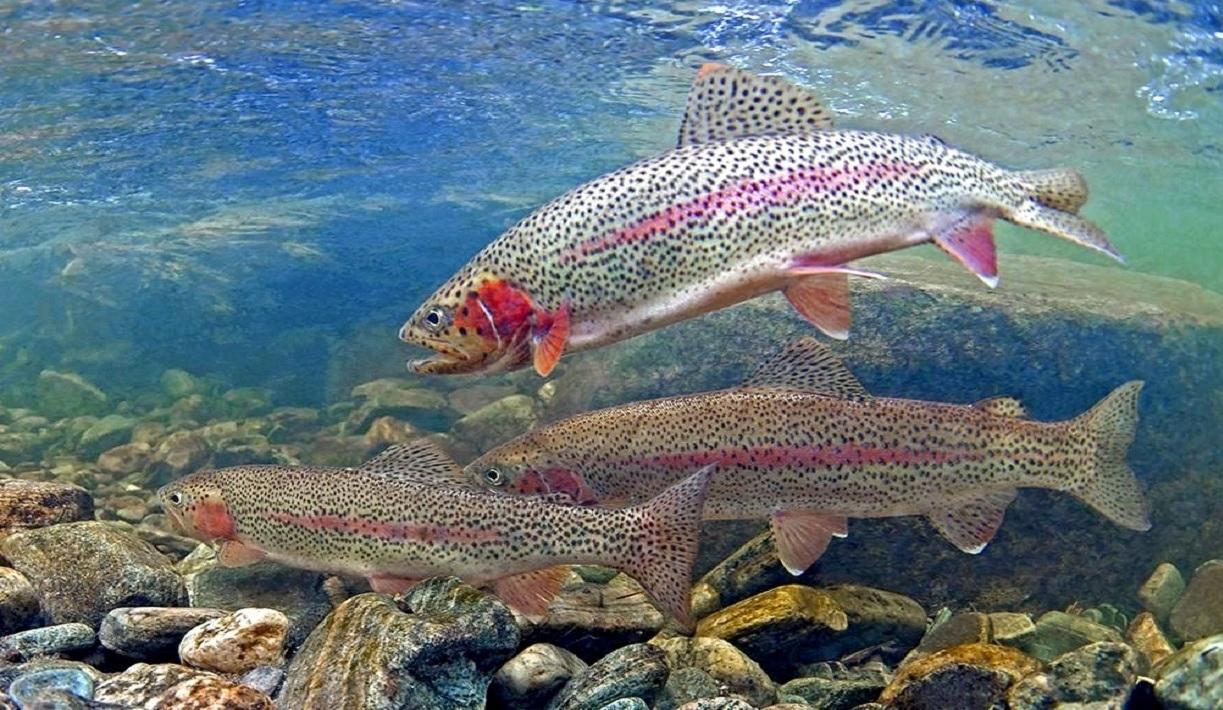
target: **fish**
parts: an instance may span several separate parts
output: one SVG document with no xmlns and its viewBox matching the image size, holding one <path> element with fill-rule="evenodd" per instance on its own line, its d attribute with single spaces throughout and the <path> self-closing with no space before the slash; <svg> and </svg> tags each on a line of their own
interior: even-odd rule
<svg viewBox="0 0 1223 710">
<path fill-rule="evenodd" d="M 742 385 L 722 390 L 636 402 L 584 413 L 535 429 L 486 452 L 464 468 L 471 483 L 517 495 L 550 495 L 578 506 L 613 506 L 636 504 L 700 466 L 716 464 L 719 471 L 704 508 L 705 519 L 769 520 L 783 566 L 798 576 L 822 555 L 833 538 L 848 535 L 847 519 L 924 515 L 937 531 L 965 553 L 979 553 L 993 538 L 1019 488 L 1042 488 L 1069 493 L 1124 529 L 1144 531 L 1151 527 L 1141 487 L 1125 459 L 1135 431 L 1141 380 L 1123 384 L 1085 413 L 1067 421 L 1045 422 L 1030 419 L 1022 402 L 1012 397 L 995 397 L 966 405 L 872 396 L 829 348 L 809 336 L 794 340 L 759 367 Z"/>
<path fill-rule="evenodd" d="M 686 628 L 692 628 L 689 593 L 703 503 L 715 467 L 705 467 L 640 506 L 620 509 L 583 508 L 550 501 L 545 497 L 520 497 L 497 494 L 461 483 L 458 465 L 428 441 L 395 445 L 359 468 L 263 465 L 237 466 L 195 473 L 162 487 L 157 493 L 167 513 L 188 536 L 218 545 L 218 561 L 225 566 L 241 566 L 267 559 L 294 567 L 368 579 L 374 591 L 396 593 L 431 575 L 455 575 L 475 585 L 490 585 L 496 594 L 529 618 L 543 617 L 567 574 L 567 564 L 597 564 L 622 570 L 637 580 L 649 596 Z"/>
<path fill-rule="evenodd" d="M 811 93 L 776 76 L 759 76 L 721 64 L 702 67 L 689 94 L 677 148 L 587 182 L 538 208 L 478 252 L 415 310 L 398 331 L 400 340 L 433 351 L 429 357 L 410 361 L 407 369 L 420 374 L 498 373 L 533 366 L 539 375 L 548 377 L 564 354 L 599 347 L 779 290 L 803 317 L 830 338 L 847 339 L 850 326 L 849 276 L 883 277 L 850 264 L 860 258 L 932 242 L 992 287 L 999 281 L 992 223 L 1001 219 L 1072 241 L 1124 262 L 1101 228 L 1077 214 L 1089 196 L 1085 180 L 1074 169 L 1010 170 L 952 147 L 934 136 L 833 129 L 831 114 Z"/>
</svg>

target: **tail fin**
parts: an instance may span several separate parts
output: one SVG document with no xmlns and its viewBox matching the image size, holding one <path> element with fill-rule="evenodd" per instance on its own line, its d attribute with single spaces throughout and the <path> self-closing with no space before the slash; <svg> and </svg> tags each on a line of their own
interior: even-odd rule
<svg viewBox="0 0 1223 710">
<path fill-rule="evenodd" d="M 635 541 L 622 562 L 624 571 L 638 581 L 649 595 L 688 630 L 693 628 L 690 599 L 692 569 L 697 553 L 700 521 L 711 478 L 716 464 L 711 464 L 684 480 L 672 486 L 649 502 L 634 509 L 641 516 Z"/>
<path fill-rule="evenodd" d="M 1086 182 L 1076 170 L 1065 168 L 1043 170 L 1019 171 L 1013 175 L 1027 185 L 1032 197 L 1045 206 L 1064 212 L 1077 213 L 1087 200 L 1089 194 Z"/>
<path fill-rule="evenodd" d="M 1137 400 L 1144 383 L 1140 381 L 1131 381 L 1120 386 L 1089 410 L 1073 421 L 1081 427 L 1086 439 L 1095 449 L 1084 481 L 1076 483 L 1069 491 L 1113 522 L 1123 527 L 1140 531 L 1148 530 L 1151 526 L 1144 497 L 1136 477 L 1125 461 L 1127 450 L 1133 440 L 1138 417 Z"/>
</svg>

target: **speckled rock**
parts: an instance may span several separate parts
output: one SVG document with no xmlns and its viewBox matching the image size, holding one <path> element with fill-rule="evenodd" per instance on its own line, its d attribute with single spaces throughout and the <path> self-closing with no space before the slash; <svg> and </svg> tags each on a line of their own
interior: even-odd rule
<svg viewBox="0 0 1223 710">
<path fill-rule="evenodd" d="M 722 697 L 702 698 L 686 703 L 678 708 L 678 710 L 754 710 L 754 706 L 738 698 L 721 696 Z"/>
<path fill-rule="evenodd" d="M 166 691 L 182 682 L 199 677 L 215 677 L 215 674 L 172 663 L 158 664 L 137 663 L 118 674 L 109 677 L 97 684 L 94 696 L 95 700 L 127 708 L 140 708 L 144 710 L 153 710 L 158 704 L 162 696 Z"/>
<path fill-rule="evenodd" d="M 1155 691 L 1157 697 L 1166 710 L 1216 710 L 1223 706 L 1223 634 L 1201 639 L 1189 644 L 1159 664 L 1154 670 L 1156 679 Z"/>
<path fill-rule="evenodd" d="M 728 640 L 758 661 L 772 674 L 803 660 L 817 660 L 807 657 L 806 650 L 824 644 L 827 638 L 846 630 L 849 622 L 844 610 L 827 592 L 800 585 L 785 585 L 759 594 L 712 613 L 698 622 L 696 635 Z"/>
<path fill-rule="evenodd" d="M 552 643 L 572 651 L 588 662 L 598 659 L 615 649 L 630 644 L 644 641 L 658 632 L 664 625 L 664 616 L 644 593 L 638 583 L 627 575 L 615 574 L 608 582 L 587 581 L 573 575 L 549 606 L 549 611 L 543 619 L 535 623 L 520 619 L 525 641 Z"/>
<path fill-rule="evenodd" d="M 148 465 L 152 452 L 151 444 L 144 442 L 133 442 L 113 447 L 101 453 L 97 459 L 97 466 L 102 472 L 118 476 L 122 476 L 141 471 Z"/>
<path fill-rule="evenodd" d="M 241 674 L 263 665 L 279 665 L 283 660 L 286 638 L 290 622 L 283 613 L 272 609 L 246 608 L 205 622 L 190 630 L 182 639 L 178 648 L 180 657 L 184 663 L 198 668 L 229 674 Z"/>
<path fill-rule="evenodd" d="M 156 447 L 150 457 L 149 469 L 152 486 L 159 486 L 193 472 L 206 464 L 211 454 L 211 449 L 205 438 L 195 431 L 179 431 L 166 436 Z"/>
<path fill-rule="evenodd" d="M 1041 670 L 1041 662 L 1018 650 L 998 645 L 974 643 L 957 646 L 942 650 L 900 668 L 880 696 L 879 702 L 895 708 L 978 708 L 1001 707 L 1009 688 L 1022 677 Z"/>
<path fill-rule="evenodd" d="M 29 671 L 17 676 L 8 687 L 8 694 L 20 707 L 29 708 L 36 706 L 39 696 L 49 689 L 62 691 L 83 699 L 92 699 L 95 685 L 94 678 L 78 668 L 47 668 Z"/>
<path fill-rule="evenodd" d="M 394 603 L 379 594 L 363 594 L 348 599 L 331 613 L 311 634 L 291 662 L 278 701 L 285 707 L 334 707 L 397 708 L 411 701 L 416 709 L 476 706 L 484 701 L 492 675 L 519 647 L 519 631 L 508 608 L 496 598 L 480 592 L 453 577 L 432 578 L 415 586 Z"/>
<path fill-rule="evenodd" d="M 611 702 L 603 706 L 598 710 L 649 710 L 649 706 L 645 701 L 640 698 L 633 697 L 631 698 L 622 698 Z"/>
<path fill-rule="evenodd" d="M 254 689 L 219 676 L 207 675 L 190 678 L 167 689 L 157 700 L 153 706 L 154 710 L 273 710 L 274 706 L 271 699 L 266 695 Z"/>
<path fill-rule="evenodd" d="M 103 619 L 98 634 L 101 645 L 110 650 L 126 657 L 142 660 L 158 660 L 174 658 L 183 636 L 200 624 L 223 616 L 225 612 L 215 609 L 202 608 L 148 607 L 124 607 L 110 611 Z"/>
<path fill-rule="evenodd" d="M 14 533 L 0 543 L 0 553 L 32 582 L 40 598 L 44 612 L 53 623 L 82 622 L 96 627 L 110 609 L 127 606 L 180 606 L 186 599 L 182 581 L 167 558 L 145 541 L 100 522 L 76 522 Z"/>
<path fill-rule="evenodd" d="M 490 706 L 496 708 L 543 707 L 572 677 L 587 669 L 587 664 L 571 652 L 552 644 L 536 643 L 524 649 L 504 664 L 495 675 L 489 689 Z"/>
<path fill-rule="evenodd" d="M 1121 643 L 1123 639 L 1118 631 L 1111 627 L 1096 623 L 1082 616 L 1058 611 L 1049 611 L 1036 620 L 1034 633 L 1017 647 L 1034 657 L 1046 662 L 1084 645 L 1103 641 Z"/>
<path fill-rule="evenodd" d="M 107 397 L 102 391 L 79 375 L 72 373 L 64 373 L 46 369 L 40 373 L 36 386 L 37 412 L 52 418 L 60 419 L 86 415 L 102 415 L 107 408 Z"/>
<path fill-rule="evenodd" d="M 299 645 L 311 631 L 334 607 L 324 587 L 326 576 L 316 572 L 294 569 L 270 562 L 263 562 L 242 567 L 229 568 L 217 566 L 215 552 L 208 546 L 200 545 L 176 566 L 183 576 L 191 606 L 235 611 L 245 608 L 273 608 L 287 615 L 291 622 L 287 643 L 291 648 Z"/>
<path fill-rule="evenodd" d="M 647 704 L 652 702 L 665 683 L 669 672 L 664 651 L 652 644 L 632 644 L 612 652 L 569 681 L 558 693 L 549 705 L 549 710 L 597 710 L 614 701 L 624 698 L 642 698 Z"/>
<path fill-rule="evenodd" d="M 734 645 L 720 638 L 707 638 L 698 636 L 693 638 L 681 637 L 657 640 L 650 642 L 665 651 L 667 664 L 673 674 L 684 669 L 697 669 L 707 675 L 716 685 L 716 691 L 708 696 L 689 696 L 685 701 L 699 697 L 730 696 L 739 697 L 757 706 L 769 705 L 777 700 L 776 686 L 759 664 Z M 679 698 L 674 698 L 674 706 L 680 705 Z"/>
<path fill-rule="evenodd" d="M 1100 642 L 1078 648 L 1054 660 L 1047 671 L 1030 674 L 1017 682 L 1008 693 L 1007 700 L 1010 710 L 1040 710 L 1068 703 L 1101 703 L 1104 707 L 1119 708 L 1123 706 L 1137 678 L 1139 659 L 1135 650 L 1122 643 Z"/>
<path fill-rule="evenodd" d="M 93 519 L 94 514 L 94 502 L 91 495 L 79 486 L 55 482 L 46 482 L 15 479 L 2 479 L 0 483 L 0 536 L 19 530 L 44 527 L 63 523 Z"/>
<path fill-rule="evenodd" d="M 1169 642 L 1151 612 L 1144 611 L 1138 614 L 1128 627 L 1126 634 L 1126 640 L 1134 649 L 1138 651 L 1144 662 L 1139 666 L 1144 673 L 1176 651 Z"/>
<path fill-rule="evenodd" d="M 1150 576 L 1138 590 L 1137 595 L 1144 608 L 1152 613 L 1160 624 L 1167 624 L 1169 615 L 1185 590 L 1185 581 L 1179 570 L 1171 563 L 1164 562 L 1157 566 Z"/>
<path fill-rule="evenodd" d="M 1173 634 L 1183 641 L 1190 641 L 1223 633 L 1223 560 L 1210 560 L 1199 566 L 1194 572 L 1182 595 L 1176 603 L 1169 616 L 1169 626 Z"/>
<path fill-rule="evenodd" d="M 834 662 L 807 669 L 812 675 L 792 680 L 778 688 L 779 698 L 798 697 L 810 706 L 824 710 L 848 710 L 858 705 L 875 701 L 891 680 L 891 675 L 885 666 L 875 663 L 859 667 L 849 668 Z"/>
<path fill-rule="evenodd" d="M 698 668 L 691 667 L 671 670 L 663 687 L 655 699 L 654 710 L 674 710 L 680 706 L 695 700 L 718 697 L 722 695 L 718 682 L 706 672 Z"/>
<path fill-rule="evenodd" d="M 90 626 L 80 623 L 67 623 L 18 632 L 0 638 L 0 659 L 12 661 L 24 660 L 41 656 L 50 656 L 87 651 L 96 645 L 96 635 Z"/>
<path fill-rule="evenodd" d="M 98 456 L 103 452 L 116 446 L 129 442 L 133 428 L 136 422 L 132 418 L 117 414 L 109 414 L 99 419 L 82 433 L 81 437 L 77 444 L 77 451 L 84 458 L 93 458 Z"/>
<path fill-rule="evenodd" d="M 525 432 L 533 427 L 538 420 L 537 404 L 530 396 L 515 394 L 493 402 L 459 419 L 452 425 L 451 430 L 456 437 L 475 445 L 478 449 L 485 450 Z"/>
<path fill-rule="evenodd" d="M 0 635 L 8 634 L 33 627 L 38 623 L 40 614 L 40 604 L 36 591 L 26 577 L 18 571 L 8 567 L 0 567 Z"/>
</svg>

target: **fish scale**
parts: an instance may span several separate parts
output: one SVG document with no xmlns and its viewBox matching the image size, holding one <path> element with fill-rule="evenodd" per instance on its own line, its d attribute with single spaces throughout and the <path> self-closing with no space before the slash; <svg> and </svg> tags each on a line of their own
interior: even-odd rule
<svg viewBox="0 0 1223 710">
<path fill-rule="evenodd" d="M 1099 228 L 1074 214 L 1086 199 L 1086 185 L 1073 170 L 1010 171 L 927 136 L 907 136 L 857 130 L 833 130 L 812 95 L 775 77 L 758 77 L 723 66 L 702 71 L 691 92 L 678 149 L 618 170 L 573 189 L 541 207 L 484 248 L 430 297 L 400 329 L 401 339 L 433 349 L 437 355 L 410 365 L 418 373 L 446 373 L 511 370 L 532 361 L 541 375 L 549 373 L 563 353 L 597 347 L 775 290 L 782 290 L 806 318 L 830 336 L 845 337 L 849 324 L 847 274 L 868 275 L 847 265 L 858 258 L 933 241 L 992 285 L 996 282 L 996 260 L 990 225 L 995 218 L 1007 219 L 1118 256 Z"/>
</svg>

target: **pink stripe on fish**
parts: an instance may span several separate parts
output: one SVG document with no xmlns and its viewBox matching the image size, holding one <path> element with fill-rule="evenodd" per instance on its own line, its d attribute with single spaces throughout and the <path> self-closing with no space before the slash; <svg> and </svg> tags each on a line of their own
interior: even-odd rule
<svg viewBox="0 0 1223 710">
<path fill-rule="evenodd" d="M 798 465 L 804 466 L 938 464 L 959 461 L 979 461 L 985 459 L 985 453 L 976 451 L 918 450 L 898 448 L 873 448 L 847 444 L 838 446 L 818 447 L 768 447 L 656 455 L 632 459 L 629 463 L 673 469 L 682 469 L 717 463 L 724 465 L 753 466 L 776 468 Z"/>
<path fill-rule="evenodd" d="M 636 223 L 584 241 L 559 253 L 561 263 L 567 263 L 623 245 L 647 240 L 677 227 L 701 220 L 708 215 L 755 214 L 769 207 L 789 204 L 816 193 L 833 192 L 864 183 L 875 183 L 916 172 L 921 166 L 905 163 L 871 164 L 854 168 L 809 168 L 770 177 L 736 183 L 721 190 L 670 206 Z"/>
<path fill-rule="evenodd" d="M 282 524 L 291 525 L 313 531 L 342 533 L 383 540 L 397 541 L 442 542 L 484 542 L 500 540 L 502 535 L 497 531 L 468 528 L 455 528 L 437 525 L 389 522 L 356 517 L 329 515 L 297 515 L 280 512 L 268 513 L 269 519 Z"/>
</svg>

